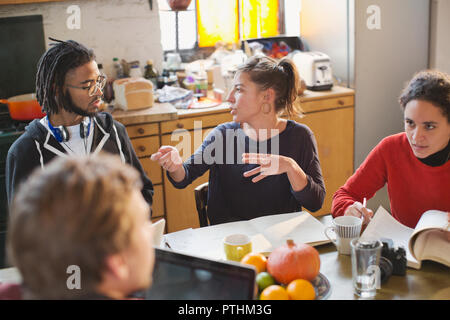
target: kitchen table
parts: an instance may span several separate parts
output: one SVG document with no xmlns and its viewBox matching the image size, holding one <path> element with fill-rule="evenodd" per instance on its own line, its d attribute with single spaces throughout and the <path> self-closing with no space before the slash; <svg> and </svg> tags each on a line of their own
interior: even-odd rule
<svg viewBox="0 0 450 320">
<path fill-rule="evenodd" d="M 450 269 L 444 265 L 429 261 L 424 261 L 420 270 L 408 268 L 405 276 L 391 276 L 387 282 L 378 290 L 375 299 L 383 299 L 387 300 L 396 299 L 416 300 L 437 299 L 450 299 Z M 320 272 L 327 277 L 331 285 L 331 293 L 328 298 L 332 300 L 349 300 L 358 299 L 359 297 L 353 294 L 351 263 L 351 256 L 340 255 L 333 244 L 329 243 L 316 247 L 320 254 L 321 263 Z M 20 275 L 15 268 L 0 269 L 0 282 L 16 283 L 20 282 Z M 327 226 L 331 224 L 332 217 L 329 214 L 318 219 Z"/>
<path fill-rule="evenodd" d="M 386 283 L 381 285 L 381 288 L 377 292 L 375 299 L 382 299 L 386 300 L 397 299 L 415 300 L 436 299 L 450 299 L 450 268 L 438 263 L 431 261 L 423 261 L 421 269 L 417 270 L 412 268 L 407 268 L 406 276 L 391 276 Z M 321 264 L 320 272 L 328 278 L 331 284 L 331 294 L 328 299 L 336 299 L 345 300 L 358 299 L 359 297 L 353 293 L 351 262 L 351 256 L 338 254 L 336 247 L 331 243 L 317 247 L 320 254 Z M 330 214 L 317 219 L 327 226 L 331 226 L 332 218 Z"/>
</svg>

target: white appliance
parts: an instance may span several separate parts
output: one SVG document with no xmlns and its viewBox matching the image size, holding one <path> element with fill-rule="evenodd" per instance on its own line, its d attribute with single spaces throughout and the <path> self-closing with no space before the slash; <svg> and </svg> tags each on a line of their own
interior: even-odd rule
<svg viewBox="0 0 450 320">
<path fill-rule="evenodd" d="M 317 91 L 322 90 L 328 90 L 332 88 L 333 84 L 333 80 L 331 64 L 329 56 L 323 53 L 315 51 L 310 52 L 299 52 L 294 54 L 292 58 L 298 70 L 301 77 L 305 82 L 308 89 Z"/>
</svg>

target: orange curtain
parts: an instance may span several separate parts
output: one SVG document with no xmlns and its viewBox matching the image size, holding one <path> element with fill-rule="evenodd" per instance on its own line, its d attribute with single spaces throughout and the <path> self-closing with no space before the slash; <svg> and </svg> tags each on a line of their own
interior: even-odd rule
<svg viewBox="0 0 450 320">
<path fill-rule="evenodd" d="M 242 8 L 241 6 L 242 18 L 242 27 L 241 31 L 242 35 L 242 39 L 277 36 L 279 34 L 278 27 L 278 15 L 279 7 L 278 0 L 241 0 Z"/>
<path fill-rule="evenodd" d="M 239 40 L 238 0 L 223 0 L 219 1 L 203 0 L 197 0 L 197 13 L 198 35 L 198 39 L 199 47 L 212 47 L 219 41 L 223 41 L 229 43 L 237 43 Z"/>
<path fill-rule="evenodd" d="M 279 35 L 278 25 L 279 5 L 279 0 L 240 0 L 241 6 L 239 9 L 239 0 L 197 0 L 197 14 L 198 36 L 199 47 L 210 47 L 215 45 L 217 41 L 223 41 L 229 43 L 238 43 L 240 33 L 242 39 L 265 37 L 270 37 Z M 239 10 L 241 14 L 241 30 L 239 33 Z"/>
</svg>

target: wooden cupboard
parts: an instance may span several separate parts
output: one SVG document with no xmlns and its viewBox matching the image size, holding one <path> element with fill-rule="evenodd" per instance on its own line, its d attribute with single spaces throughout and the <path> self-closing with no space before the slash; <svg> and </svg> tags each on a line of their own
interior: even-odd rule
<svg viewBox="0 0 450 320">
<path fill-rule="evenodd" d="M 143 115 L 144 111 L 138 113 L 128 113 L 112 114 L 115 118 L 125 124 L 135 150 L 145 170 L 155 186 L 155 195 L 153 209 L 153 221 L 163 217 L 167 220 L 166 232 L 172 232 L 192 227 L 199 227 L 198 217 L 194 197 L 194 188 L 208 180 L 208 171 L 185 189 L 178 189 L 174 188 L 158 164 L 149 159 L 150 155 L 158 150 L 161 145 L 170 145 L 175 146 L 180 150 L 183 160 L 187 159 L 201 144 L 207 133 L 218 124 L 232 120 L 228 108 L 220 106 L 214 108 L 199 110 L 178 110 L 176 115 L 177 119 L 172 115 L 169 120 L 156 118 L 152 119 Z M 293 120 L 306 124 L 314 133 L 317 141 L 319 156 L 327 193 L 322 209 L 312 214 L 318 216 L 330 213 L 333 193 L 349 178 L 353 171 L 354 145 L 354 90 L 335 86 L 332 90 L 320 92 L 306 91 L 300 101 L 305 114 L 303 118 L 297 117 Z"/>
<path fill-rule="evenodd" d="M 176 189 L 169 181 L 166 174 L 164 174 L 164 183 L 166 199 L 166 215 L 168 230 L 170 232 L 192 227 L 193 228 L 199 227 L 199 223 L 194 196 L 194 189 L 199 185 L 208 181 L 209 176 L 209 172 L 207 172 L 198 178 L 190 185 L 183 189 Z M 162 144 L 176 146 L 179 150 L 183 161 L 189 158 L 194 151 L 202 144 L 203 140 L 212 129 L 223 122 L 228 122 L 232 120 L 232 116 L 228 112 L 209 115 L 202 116 L 202 129 L 193 129 L 194 121 L 199 121 L 198 117 L 191 117 L 168 123 L 167 128 L 177 125 L 184 124 L 187 128 L 182 131 L 178 130 L 173 133 L 169 131 L 163 132 L 162 139 Z M 182 148 L 178 147 L 181 143 Z"/>
<path fill-rule="evenodd" d="M 322 112 L 318 112 L 309 114 L 300 121 L 308 126 L 314 133 L 316 138 L 323 177 L 325 182 L 326 192 L 325 200 L 321 210 L 311 214 L 318 216 L 330 213 L 333 193 L 350 177 L 353 171 L 353 108 L 343 108 L 339 109 L 329 110 Z"/>
</svg>

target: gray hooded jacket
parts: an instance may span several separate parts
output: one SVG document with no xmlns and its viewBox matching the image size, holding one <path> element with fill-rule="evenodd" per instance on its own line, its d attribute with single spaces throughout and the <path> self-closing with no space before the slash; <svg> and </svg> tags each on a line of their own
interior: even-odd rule
<svg viewBox="0 0 450 320">
<path fill-rule="evenodd" d="M 25 133 L 18 138 L 9 149 L 6 161 L 6 187 L 8 203 L 11 203 L 15 192 L 19 184 L 27 178 L 36 167 L 43 167 L 56 156 L 68 156 L 65 150 L 50 132 L 41 124 L 39 120 L 35 119 L 25 128 Z M 151 205 L 153 196 L 153 184 L 145 173 L 136 155 L 124 126 L 120 123 L 114 120 L 109 113 L 101 112 L 93 116 L 94 126 L 94 135 L 92 145 L 90 152 L 95 155 L 101 151 L 119 155 L 122 161 L 131 165 L 140 172 L 143 184 L 142 193 L 145 200 Z"/>
</svg>

